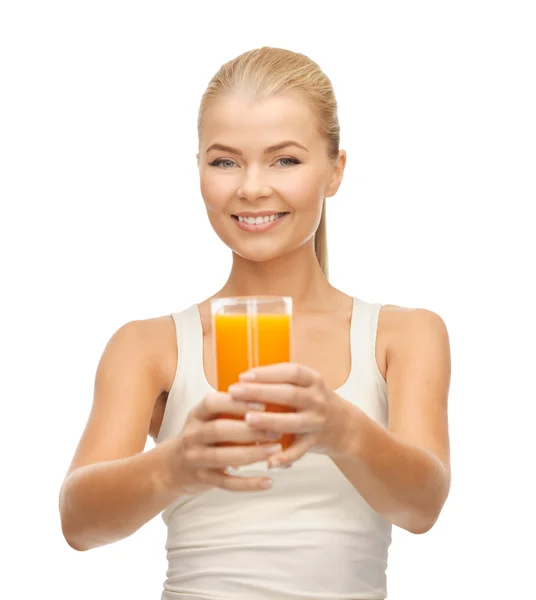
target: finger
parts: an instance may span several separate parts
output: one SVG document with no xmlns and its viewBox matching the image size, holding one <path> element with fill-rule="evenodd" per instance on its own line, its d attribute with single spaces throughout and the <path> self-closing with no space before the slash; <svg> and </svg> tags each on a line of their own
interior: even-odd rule
<svg viewBox="0 0 536 600">
<path fill-rule="evenodd" d="M 263 405 L 270 403 L 297 409 L 305 408 L 308 404 L 309 393 L 308 389 L 303 387 L 285 383 L 280 384 L 274 383 L 241 383 L 230 386 L 229 393 L 233 400 L 243 403 L 259 403 Z"/>
<path fill-rule="evenodd" d="M 213 416 L 213 403 L 219 400 L 224 402 L 226 394 L 222 392 L 215 392 L 208 394 L 195 406 L 191 412 L 192 416 L 198 419 L 203 421 L 207 420 Z"/>
<path fill-rule="evenodd" d="M 216 470 L 211 470 L 206 473 L 204 479 L 207 484 L 230 491 L 240 492 L 255 491 L 264 491 L 271 488 L 272 480 L 267 477 L 246 477 L 235 475 L 229 475 L 222 471 Z"/>
<path fill-rule="evenodd" d="M 239 375 L 240 382 L 248 382 L 253 381 L 263 383 L 289 383 L 300 386 L 305 387 L 311 386 L 320 382 L 322 377 L 314 370 L 308 367 L 294 363 L 280 363 L 276 364 L 257 367 Z"/>
<path fill-rule="evenodd" d="M 312 438 L 310 435 L 301 436 L 284 451 L 280 453 L 273 453 L 268 460 L 268 468 L 283 467 L 289 466 L 303 456 L 308 451 L 312 444 Z"/>
<path fill-rule="evenodd" d="M 257 462 L 266 461 L 270 456 L 281 452 L 282 448 L 281 444 L 258 444 L 260 445 L 242 446 L 216 447 L 212 446 L 198 448 L 191 451 L 190 461 L 198 467 L 205 468 L 212 468 L 224 469 L 229 466 L 236 467 L 252 464 Z"/>
<path fill-rule="evenodd" d="M 203 421 L 207 421 L 216 418 L 221 414 L 225 414 L 241 416 L 245 415 L 249 411 L 254 410 L 261 411 L 265 409 L 264 405 L 255 402 L 253 406 L 247 401 L 238 401 L 233 399 L 230 394 L 223 392 L 214 392 L 207 395 L 192 411 L 192 415 L 198 419 Z"/>
<path fill-rule="evenodd" d="M 303 434 L 316 431 L 321 424 L 318 419 L 313 413 L 303 412 L 293 412 L 287 413 L 267 412 L 263 413 L 251 412 L 246 414 L 245 420 L 248 425 L 254 429 L 261 429 L 281 433 L 286 433 Z"/>
<path fill-rule="evenodd" d="M 254 429 L 247 424 L 244 419 L 215 419 L 204 423 L 195 431 L 196 443 L 202 445 L 210 445 L 223 442 L 244 443 L 249 443 L 267 441 L 273 441 L 278 438 L 275 431 L 269 432 L 260 427 Z"/>
</svg>

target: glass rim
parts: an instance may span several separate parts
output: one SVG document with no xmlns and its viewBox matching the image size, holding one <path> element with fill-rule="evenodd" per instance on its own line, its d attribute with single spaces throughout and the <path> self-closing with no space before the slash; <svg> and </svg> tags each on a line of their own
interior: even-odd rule
<svg viewBox="0 0 536 600">
<path fill-rule="evenodd" d="M 292 297 L 288 296 L 270 295 L 261 295 L 259 296 L 238 296 L 220 297 L 211 299 L 211 308 L 238 305 L 247 305 L 252 302 L 259 305 L 279 302 L 290 307 L 292 306 Z"/>
</svg>

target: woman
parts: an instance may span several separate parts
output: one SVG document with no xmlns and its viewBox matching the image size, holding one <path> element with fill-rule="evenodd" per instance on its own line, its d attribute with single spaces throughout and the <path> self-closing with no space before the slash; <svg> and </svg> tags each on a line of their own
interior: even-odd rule
<svg viewBox="0 0 536 600">
<path fill-rule="evenodd" d="M 212 227 L 233 253 L 232 269 L 226 284 L 213 297 L 245 295 L 283 295 L 293 297 L 294 363 L 253 369 L 225 393 L 214 391 L 210 298 L 177 314 L 125 324 L 111 337 L 98 366 L 92 412 L 61 491 L 60 507 L 64 537 L 74 549 L 85 550 L 126 538 L 161 511 L 168 528 L 168 576 L 162 598 L 249 599 L 309 598 L 334 599 L 385 599 L 386 569 L 392 523 L 414 533 L 424 533 L 434 525 L 448 494 L 450 479 L 447 403 L 450 374 L 449 338 L 443 320 L 432 311 L 369 303 L 336 290 L 327 280 L 325 200 L 338 192 L 347 157 L 340 148 L 336 101 L 330 81 L 315 63 L 303 55 L 279 49 L 262 48 L 241 55 L 220 69 L 203 96 L 198 117 L 200 189 Z M 266 400 L 295 408 L 295 413 L 269 413 L 262 410 Z M 294 444 L 283 452 L 277 441 L 283 433 L 296 433 Z M 261 462 L 293 468 L 263 471 L 250 466 Z M 143 452 L 148 433 L 156 439 L 156 448 Z M 217 415 L 230 412 L 247 417 L 239 420 L 220 419 Z M 220 442 L 263 442 L 256 445 L 216 445 Z M 246 466 L 243 472 L 228 471 L 227 465 Z"/>
</svg>

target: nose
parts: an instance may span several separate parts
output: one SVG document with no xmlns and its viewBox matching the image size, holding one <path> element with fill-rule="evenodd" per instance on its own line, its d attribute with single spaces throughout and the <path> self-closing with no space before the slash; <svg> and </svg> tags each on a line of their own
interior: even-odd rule
<svg viewBox="0 0 536 600">
<path fill-rule="evenodd" d="M 249 167 L 244 169 L 244 173 L 236 194 L 241 198 L 242 198 L 252 202 L 272 195 L 272 191 L 271 187 L 266 180 L 266 178 L 261 169 L 254 167 Z"/>
</svg>

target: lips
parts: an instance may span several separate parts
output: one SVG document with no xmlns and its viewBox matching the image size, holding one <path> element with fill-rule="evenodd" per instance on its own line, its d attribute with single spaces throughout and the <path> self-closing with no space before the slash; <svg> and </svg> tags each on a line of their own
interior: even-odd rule
<svg viewBox="0 0 536 600">
<path fill-rule="evenodd" d="M 232 215 L 234 221 L 241 230 L 251 232 L 258 232 L 265 231 L 274 227 L 281 223 L 289 213 L 285 212 L 276 213 L 272 212 L 265 212 L 263 213 L 240 213 L 237 215 Z"/>
</svg>

